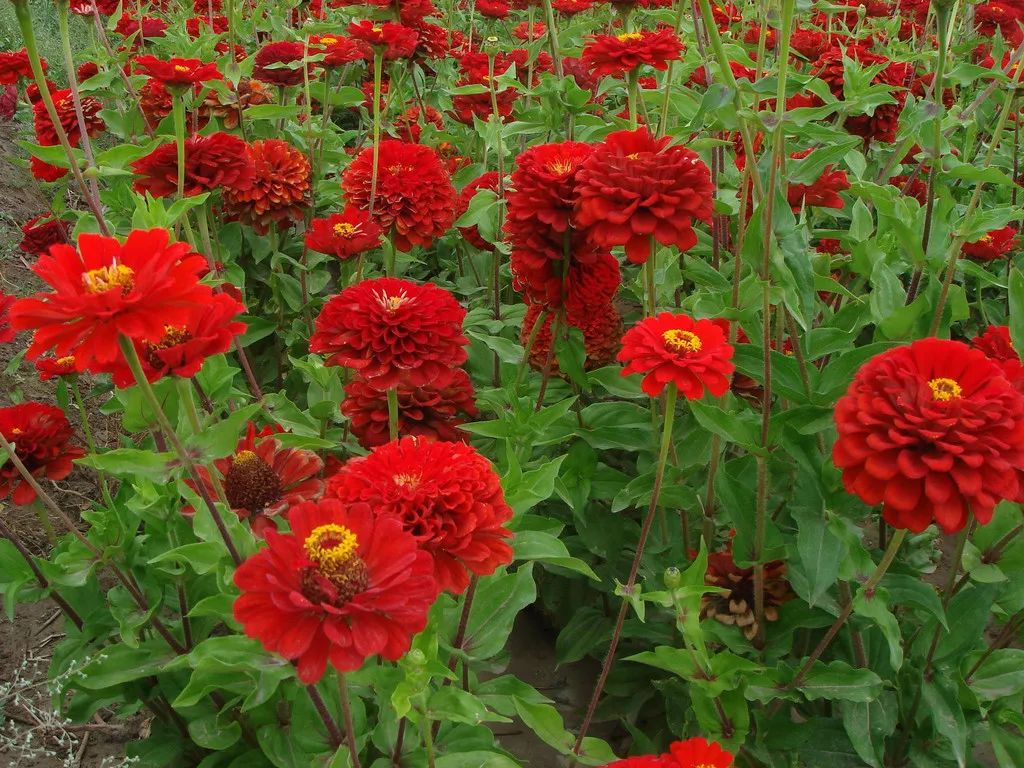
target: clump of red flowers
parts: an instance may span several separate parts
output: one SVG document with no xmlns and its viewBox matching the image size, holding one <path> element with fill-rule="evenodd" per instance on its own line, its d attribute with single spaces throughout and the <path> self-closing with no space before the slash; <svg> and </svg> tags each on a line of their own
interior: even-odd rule
<svg viewBox="0 0 1024 768">
<path fill-rule="evenodd" d="M 254 175 L 253 166 L 249 159 L 247 145 L 241 138 L 222 132 L 217 132 L 207 136 L 195 135 L 185 139 L 185 166 L 184 195 L 190 196 L 224 187 L 241 192 L 251 186 Z M 174 141 L 159 146 L 152 152 L 133 162 L 130 169 L 139 177 L 133 183 L 133 189 L 141 194 L 148 193 L 156 198 L 176 194 L 178 177 L 177 146 Z"/>
<path fill-rule="evenodd" d="M 610 134 L 584 162 L 577 179 L 576 221 L 578 226 L 585 227 L 591 240 L 602 247 L 625 246 L 627 258 L 634 263 L 644 263 L 650 257 L 652 240 L 665 245 L 675 245 L 681 252 L 690 249 L 698 241 L 692 225 L 695 221 L 711 222 L 714 189 L 708 168 L 693 151 L 677 145 L 670 146 L 671 137 L 655 139 L 645 126 L 633 131 L 621 131 Z"/>
<path fill-rule="evenodd" d="M 457 196 L 448 174 L 436 152 L 427 146 L 394 140 L 383 140 L 379 147 L 376 186 L 373 190 L 373 147 L 364 148 L 343 174 L 342 186 L 349 204 L 368 211 L 382 229 L 390 232 L 396 249 L 407 252 L 415 245 L 428 246 L 438 237 L 448 231 L 454 222 Z"/>
<path fill-rule="evenodd" d="M 655 31 L 624 32 L 617 35 L 596 35 L 583 48 L 582 59 L 595 77 L 607 76 L 621 77 L 647 64 L 658 70 L 667 70 L 668 63 L 679 59 L 683 50 L 682 42 L 672 28 L 662 28 Z"/>
<path fill-rule="evenodd" d="M 114 238 L 91 234 L 80 235 L 77 248 L 58 243 L 40 258 L 32 270 L 53 289 L 18 301 L 11 310 L 11 323 L 15 329 L 36 331 L 27 354 L 33 359 L 53 349 L 58 357 L 74 354 L 77 371 L 102 371 L 121 361 L 120 338 L 125 337 L 139 343 L 161 343 L 167 326 L 185 323 L 194 309 L 211 301 L 212 289 L 198 281 L 207 268 L 206 258 L 192 252 L 187 242 L 169 243 L 169 233 L 164 229 L 133 230 L 123 244 Z"/>
<path fill-rule="evenodd" d="M 265 648 L 295 662 L 301 682 L 313 684 L 324 675 L 328 662 L 342 673 L 359 669 L 368 657 L 378 656 L 395 661 L 409 649 L 412 637 L 426 626 L 428 612 L 437 595 L 430 554 L 418 547 L 415 538 L 404 530 L 399 518 L 376 514 L 367 503 L 345 504 L 333 498 L 293 506 L 289 512 L 290 533 L 267 530 L 267 547 L 245 561 L 235 572 L 234 580 L 241 592 L 234 605 L 234 615 L 248 636 L 258 639 Z"/>
<path fill-rule="evenodd" d="M 503 526 L 512 518 L 512 511 L 505 501 L 499 478 L 488 461 L 465 443 L 425 441 L 407 437 L 378 447 L 365 457 L 351 459 L 329 482 L 328 492 L 347 503 L 367 503 L 382 517 L 395 517 L 421 548 L 431 554 L 438 588 L 458 595 L 468 586 L 470 575 L 486 576 L 512 561 L 511 532 Z"/>
<path fill-rule="evenodd" d="M 381 390 L 391 389 L 402 383 L 415 387 L 428 384 L 447 369 L 459 366 L 468 358 L 465 348 L 468 341 L 461 331 L 465 311 L 448 291 L 429 283 L 421 285 L 405 280 L 387 277 L 363 281 L 347 288 L 327 302 L 316 321 L 316 329 L 310 341 L 310 351 L 328 355 L 326 365 L 340 365 L 356 369 L 367 383 Z"/>
<path fill-rule="evenodd" d="M 63 480 L 72 472 L 74 460 L 85 455 L 85 450 L 69 444 L 74 433 L 63 411 L 57 407 L 35 402 L 26 402 L 0 409 L 0 432 L 13 447 L 16 455 L 34 479 Z M 12 462 L 7 461 L 0 469 L 0 498 L 9 498 L 14 505 L 26 505 L 36 500 L 36 492 L 22 476 Z"/>
<path fill-rule="evenodd" d="M 1008 381 L 997 363 L 961 342 L 927 338 L 880 353 L 863 365 L 834 410 L 838 435 L 832 458 L 841 471 L 845 489 L 871 505 L 882 504 L 885 520 L 894 527 L 919 532 L 935 521 L 947 534 L 962 530 L 971 515 L 983 524 L 988 522 L 998 501 L 1021 497 L 1024 466 L 1024 397 Z"/>
<path fill-rule="evenodd" d="M 26 48 L 21 50 L 0 52 L 0 85 L 17 85 L 22 78 L 31 79 L 33 75 Z M 40 63 L 45 74 L 47 67 L 46 61 L 41 59 Z"/>
<path fill-rule="evenodd" d="M 622 349 L 617 359 L 627 364 L 622 371 L 623 377 L 637 372 L 645 375 L 641 385 L 644 392 L 653 397 L 660 395 L 667 385 L 672 384 L 688 399 L 700 399 L 707 390 L 715 397 L 723 396 L 729 387 L 729 379 L 735 367 L 732 362 L 733 348 L 728 342 L 721 324 L 711 320 L 695 320 L 686 315 L 664 312 L 654 317 L 646 318 L 627 331 L 622 340 Z"/>
</svg>

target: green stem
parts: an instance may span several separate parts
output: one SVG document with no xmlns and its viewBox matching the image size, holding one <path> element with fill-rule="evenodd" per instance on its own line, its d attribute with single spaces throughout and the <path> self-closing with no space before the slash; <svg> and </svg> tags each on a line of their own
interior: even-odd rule
<svg viewBox="0 0 1024 768">
<path fill-rule="evenodd" d="M 434 741 L 430 721 L 425 707 L 421 707 L 419 711 L 419 725 L 422 737 L 427 754 L 427 760 L 428 768 L 436 768 Z"/>
<path fill-rule="evenodd" d="M 669 62 L 663 85 L 664 92 L 657 133 L 658 136 L 664 136 L 667 130 L 670 101 L 676 61 Z M 674 28 L 675 34 L 679 37 L 686 8 L 690 5 L 688 0 L 677 0 L 677 10 Z M 694 32 L 695 36 L 699 35 L 699 31 L 695 28 Z"/>
<path fill-rule="evenodd" d="M 631 130 L 636 130 L 638 126 L 639 75 L 639 68 L 635 68 L 627 74 L 627 92 L 630 127 Z"/>
<path fill-rule="evenodd" d="M 41 525 L 46 535 L 48 541 L 51 547 L 56 546 L 58 542 L 57 536 L 54 528 L 49 516 L 39 500 L 35 500 L 30 505 L 31 508 Z"/>
<path fill-rule="evenodd" d="M 399 410 L 398 393 L 396 388 L 391 388 L 387 390 L 388 417 L 389 423 L 389 438 L 393 441 L 398 439 L 399 433 Z"/>
<path fill-rule="evenodd" d="M 351 768 L 361 768 L 358 754 L 358 750 L 356 742 L 356 735 L 350 701 L 347 678 L 344 674 L 340 674 L 340 694 L 343 718 L 346 731 L 346 740 L 349 752 Z"/>
<path fill-rule="evenodd" d="M 192 477 L 197 490 L 202 497 L 236 566 L 241 564 L 242 560 L 219 511 L 213 501 L 205 490 L 203 480 L 193 459 L 170 423 L 146 376 L 137 352 L 131 340 L 122 335 L 120 345 L 125 360 L 133 374 L 145 400 L 153 412 L 160 428 L 172 445 L 177 455 Z M 216 480 L 215 475 L 211 475 L 211 482 Z M 191 402 L 191 391 L 189 397 Z"/>
<path fill-rule="evenodd" d="M 678 391 L 671 384 L 666 391 L 665 410 L 660 448 L 650 503 L 642 525 L 635 553 L 627 581 L 623 588 L 624 596 L 605 658 L 591 697 L 586 714 L 582 723 L 573 748 L 573 754 L 579 756 L 582 745 L 588 731 L 613 663 L 625 620 L 630 604 L 628 597 L 632 595 L 636 585 L 638 573 L 645 547 L 657 510 L 669 452 L 671 445 L 676 403 Z"/>
<path fill-rule="evenodd" d="M 519 391 L 524 374 L 529 365 L 529 359 L 538 336 L 543 324 L 548 316 L 548 310 L 542 309 L 538 314 L 529 334 L 524 350 L 523 357 L 519 365 L 517 370 L 513 388 L 514 393 L 518 397 Z"/>
<path fill-rule="evenodd" d="M 942 121 L 944 106 L 942 98 L 948 45 L 948 31 L 950 16 L 950 8 L 942 4 L 935 4 L 938 42 L 938 58 L 933 81 L 932 101 L 936 110 L 932 142 L 932 154 L 927 185 L 927 192 L 922 239 L 922 252 L 927 255 L 931 233 L 935 196 L 935 187 L 941 160 L 940 155 L 942 143 Z"/>
<path fill-rule="evenodd" d="M 373 64 L 373 95 L 372 112 L 373 122 L 372 127 L 373 137 L 371 183 L 369 209 L 370 216 L 374 215 L 376 197 L 378 173 L 380 135 L 381 131 L 381 118 L 380 101 L 382 82 L 383 52 L 375 49 Z M 393 277 L 393 269 L 387 275 Z"/>
<path fill-rule="evenodd" d="M 563 70 L 561 57 L 559 49 L 558 35 L 553 8 L 551 4 L 551 0 L 543 0 L 547 29 L 547 35 L 556 76 L 560 81 L 563 77 Z"/>
<path fill-rule="evenodd" d="M 73 377 L 70 381 L 70 388 L 78 410 L 85 440 L 90 453 L 95 454 L 96 448 L 87 411 L 77 378 Z M 105 474 L 97 469 L 97 478 L 104 501 L 108 507 L 113 507 L 113 502 Z"/>
<path fill-rule="evenodd" d="M 655 316 L 657 312 L 657 292 L 655 276 L 657 256 L 656 244 L 652 235 L 650 247 L 651 248 L 650 255 L 647 261 L 644 265 L 644 270 L 646 285 L 647 309 L 647 313 L 649 317 Z"/>
<path fill-rule="evenodd" d="M 175 377 L 175 382 L 179 395 L 179 400 L 185 411 L 194 435 L 199 436 L 204 429 L 195 401 L 194 392 L 191 379 Z M 226 507 L 230 507 L 223 484 L 220 478 L 220 474 L 214 465 L 209 464 L 204 465 L 219 502 Z"/>
</svg>

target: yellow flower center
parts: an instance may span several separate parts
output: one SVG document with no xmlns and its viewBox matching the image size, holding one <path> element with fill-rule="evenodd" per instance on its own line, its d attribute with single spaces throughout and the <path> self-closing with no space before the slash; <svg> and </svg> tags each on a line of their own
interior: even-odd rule
<svg viewBox="0 0 1024 768">
<path fill-rule="evenodd" d="M 338 42 L 337 38 L 330 36 L 325 36 L 320 39 L 320 43 L 328 45 L 332 45 Z"/>
<path fill-rule="evenodd" d="M 357 226 L 349 223 L 339 222 L 333 226 L 333 230 L 336 236 L 346 238 L 351 237 L 357 230 Z"/>
<path fill-rule="evenodd" d="M 390 296 L 382 292 L 376 297 L 383 308 L 389 312 L 395 312 L 405 303 L 410 300 L 404 291 L 396 295 Z"/>
<path fill-rule="evenodd" d="M 382 32 L 382 27 L 378 26 L 371 27 L 373 32 L 378 34 Z"/>
<path fill-rule="evenodd" d="M 331 523 L 316 527 L 304 541 L 304 549 L 309 559 L 325 574 L 339 573 L 357 557 L 358 541 L 356 535 L 343 525 Z"/>
<path fill-rule="evenodd" d="M 420 478 L 418 475 L 404 473 L 393 476 L 393 482 L 397 485 L 404 488 L 414 488 L 418 485 Z"/>
<path fill-rule="evenodd" d="M 244 465 L 248 463 L 251 463 L 255 460 L 259 460 L 259 457 L 252 450 L 243 450 L 236 453 L 233 458 L 233 463 L 237 465 Z"/>
<path fill-rule="evenodd" d="M 554 161 L 548 165 L 549 171 L 558 176 L 566 176 L 574 170 L 574 165 L 571 161 L 562 159 Z"/>
<path fill-rule="evenodd" d="M 929 381 L 928 385 L 932 392 L 933 399 L 939 401 L 948 401 L 962 397 L 962 389 L 958 382 L 949 378 L 936 378 Z"/>
<path fill-rule="evenodd" d="M 643 34 L 636 32 L 629 32 L 617 35 L 617 39 L 621 42 L 637 42 L 643 39 Z"/>
<path fill-rule="evenodd" d="M 66 356 L 60 358 L 56 360 L 56 364 L 60 366 L 71 366 L 74 364 L 75 360 L 74 356 Z"/>
<path fill-rule="evenodd" d="M 186 73 L 190 71 L 189 67 L 188 67 L 181 65 L 175 65 L 174 69 L 178 72 Z"/>
<path fill-rule="evenodd" d="M 983 236 L 976 242 L 988 244 L 992 242 L 992 236 L 987 234 Z"/>
<path fill-rule="evenodd" d="M 16 427 L 11 430 L 12 435 L 17 436 L 23 434 L 23 430 L 19 428 Z"/>
<path fill-rule="evenodd" d="M 108 292 L 116 287 L 120 288 L 123 294 L 129 293 L 134 286 L 134 270 L 127 266 L 114 263 L 110 266 L 88 271 L 82 275 L 82 282 L 87 292 L 95 294 Z"/>
<path fill-rule="evenodd" d="M 689 331 L 678 329 L 671 329 L 663 332 L 662 337 L 666 347 L 670 350 L 675 352 L 694 353 L 699 352 L 702 348 L 702 343 L 700 339 L 696 334 Z"/>
</svg>

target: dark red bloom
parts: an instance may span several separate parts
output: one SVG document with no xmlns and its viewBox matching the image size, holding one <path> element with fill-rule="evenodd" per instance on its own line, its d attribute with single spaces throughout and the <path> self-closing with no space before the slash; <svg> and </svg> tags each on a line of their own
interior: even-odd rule
<svg viewBox="0 0 1024 768">
<path fill-rule="evenodd" d="M 474 389 L 468 375 L 460 368 L 441 369 L 433 380 L 420 386 L 408 386 L 400 382 L 397 387 L 398 403 L 398 435 L 403 436 L 414 436 L 421 439 L 451 441 L 463 440 L 466 435 L 457 428 L 468 418 L 474 418 L 477 414 Z M 350 419 L 352 431 L 363 448 L 370 448 L 390 442 L 387 394 L 357 377 L 344 386 L 345 397 L 340 406 L 341 413 Z"/>
<path fill-rule="evenodd" d="M 74 433 L 63 411 L 57 407 L 34 402 L 25 402 L 17 405 L 0 408 L 0 432 L 13 447 L 16 455 L 23 463 L 27 471 L 36 479 L 62 480 L 70 474 L 73 468 L 73 461 L 85 455 L 85 450 L 69 445 Z M 14 505 L 28 505 L 36 499 L 36 492 L 20 475 L 18 470 L 9 460 L 0 469 L 0 498 L 9 498 Z"/>
<path fill-rule="evenodd" d="M 138 19 L 126 13 L 121 15 L 116 26 L 115 31 L 125 37 L 136 36 L 132 42 L 132 50 L 139 48 L 142 39 L 155 39 L 165 36 L 168 23 L 161 18 L 150 16 L 144 16 Z"/>
<path fill-rule="evenodd" d="M 157 342 L 136 342 L 135 346 L 147 378 L 151 382 L 170 375 L 189 379 L 198 373 L 207 357 L 227 352 L 231 347 L 233 338 L 245 332 L 247 325 L 236 318 L 246 309 L 241 303 L 225 293 L 216 293 L 208 302 L 191 310 L 188 319 L 180 325 L 167 325 L 162 339 Z M 135 384 L 135 378 L 126 364 L 121 364 L 109 371 L 113 376 L 115 386 L 124 388 Z"/>
<path fill-rule="evenodd" d="M 596 35 L 583 47 L 582 58 L 596 78 L 606 76 L 621 77 L 643 65 L 649 65 L 658 70 L 666 70 L 669 62 L 680 59 L 683 48 L 682 43 L 672 28 L 662 28 L 655 31 L 626 32 L 616 35 Z"/>
<path fill-rule="evenodd" d="M 735 563 L 731 542 L 724 549 L 709 554 L 704 583 L 727 591 L 706 593 L 702 599 L 701 618 L 709 618 L 730 626 L 737 626 L 749 641 L 759 633 L 754 607 L 754 567 L 741 568 Z M 767 623 L 777 621 L 779 617 L 778 608 L 796 596 L 786 578 L 787 571 L 786 564 L 779 560 L 764 563 L 764 618 Z"/>
<path fill-rule="evenodd" d="M 305 242 L 308 248 L 317 252 L 331 255 L 344 260 L 376 248 L 380 245 L 382 232 L 366 211 L 349 205 L 339 214 L 333 214 L 325 218 L 313 219 L 305 236 Z"/>
<path fill-rule="evenodd" d="M 975 242 L 963 244 L 961 251 L 963 256 L 978 261 L 990 261 L 1005 258 L 1019 247 L 1020 243 L 1017 231 L 1011 226 L 1007 226 L 1000 229 L 991 231 Z"/>
<path fill-rule="evenodd" d="M 824 32 L 817 29 L 798 26 L 791 34 L 791 48 L 804 58 L 810 60 L 816 60 L 823 55 L 829 46 L 829 36 Z"/>
<path fill-rule="evenodd" d="M 254 140 L 249 146 L 248 156 L 253 172 L 250 183 L 240 187 L 228 186 L 222 187 L 225 210 L 229 217 L 251 225 L 258 234 L 266 234 L 272 225 L 283 230 L 303 217 L 305 208 L 309 206 L 310 180 L 310 166 L 306 154 L 281 139 Z"/>
<path fill-rule="evenodd" d="M 426 626 L 428 613 L 437 595 L 430 554 L 419 549 L 413 536 L 405 532 L 398 518 L 379 515 L 366 504 L 346 505 L 335 499 L 326 499 L 318 503 L 305 503 L 292 507 L 289 513 L 290 533 L 267 532 L 268 547 L 242 563 L 233 577 L 242 594 L 235 600 L 234 615 L 248 636 L 259 639 L 265 648 L 296 662 L 300 680 L 311 685 L 323 676 L 328 662 L 342 673 L 358 670 L 368 657 L 379 655 L 393 661 L 401 657 L 410 647 L 412 637 Z"/>
<path fill-rule="evenodd" d="M 0 85 L 16 85 L 22 77 L 30 80 L 33 76 L 26 48 L 16 51 L 0 51 Z M 46 61 L 41 59 L 40 62 L 45 73 L 47 66 Z"/>
<path fill-rule="evenodd" d="M 374 449 L 368 456 L 350 459 L 329 481 L 328 492 L 349 504 L 366 503 L 380 516 L 397 518 L 423 549 L 431 554 L 438 588 L 458 595 L 466 589 L 471 574 L 486 576 L 512 561 L 511 532 L 503 526 L 512 518 L 512 510 L 505 501 L 499 478 L 488 460 L 469 445 L 453 442 L 431 442 L 405 437 Z"/>
<path fill-rule="evenodd" d="M 644 263 L 650 256 L 652 240 L 685 251 L 696 245 L 697 238 L 692 225 L 695 221 L 711 222 L 714 190 L 708 168 L 694 152 L 681 146 L 669 146 L 671 137 L 655 139 L 644 126 L 634 131 L 623 131 L 610 134 L 585 161 L 577 179 L 576 225 L 586 229 L 591 240 L 602 247 L 625 246 L 627 258 L 634 263 Z"/>
<path fill-rule="evenodd" d="M 294 86 L 303 83 L 307 77 L 302 70 L 306 51 L 304 44 L 296 41 L 279 41 L 266 44 L 256 53 L 254 60 L 253 79 L 283 87 Z"/>
<path fill-rule="evenodd" d="M 451 227 L 455 217 L 456 194 L 448 173 L 434 150 L 423 145 L 385 139 L 379 146 L 378 174 L 373 209 L 370 205 L 373 161 L 373 147 L 364 148 L 343 174 L 342 186 L 349 204 L 369 211 L 383 230 L 391 230 L 395 247 L 405 253 L 415 245 L 428 246 Z"/>
<path fill-rule="evenodd" d="M 252 184 L 254 170 L 248 155 L 248 146 L 242 139 L 222 131 L 207 136 L 193 135 L 185 140 L 185 170 L 184 195 L 191 196 L 225 187 L 235 190 L 244 190 Z M 133 189 L 140 194 L 148 193 L 156 198 L 176 194 L 178 167 L 176 141 L 161 145 L 149 154 L 133 162 L 130 169 L 139 177 L 133 183 Z"/>
<path fill-rule="evenodd" d="M 567 302 L 564 322 L 569 326 L 583 332 L 585 356 L 584 370 L 594 370 L 612 362 L 621 345 L 622 325 L 620 314 L 612 302 L 606 302 L 599 304 L 587 304 L 575 305 Z M 549 369 L 554 375 L 562 375 L 557 357 L 551 352 L 553 313 L 549 310 L 538 331 L 530 352 L 529 361 L 532 368 L 541 371 Z M 526 346 L 530 335 L 544 307 L 537 304 L 529 304 L 520 333 L 520 343 Z"/>
<path fill-rule="evenodd" d="M 461 329 L 465 311 L 448 291 L 429 283 L 420 285 L 406 280 L 387 277 L 363 281 L 347 288 L 327 302 L 316 321 L 316 330 L 310 341 L 310 351 L 328 355 L 326 364 L 346 366 L 357 370 L 367 383 L 382 390 L 393 388 L 403 383 L 415 387 L 427 385 L 446 369 L 459 366 L 467 359 L 465 346 L 468 342 Z"/>
<path fill-rule="evenodd" d="M 56 244 L 38 260 L 32 270 L 53 289 L 18 301 L 11 311 L 11 324 L 18 330 L 35 329 L 35 334 L 27 355 L 33 359 L 52 349 L 58 357 L 74 354 L 77 370 L 101 371 L 122 359 L 118 341 L 122 335 L 138 342 L 160 343 L 168 326 L 185 323 L 192 309 L 211 301 L 212 289 L 198 282 L 198 276 L 207 269 L 206 260 L 183 242 L 169 244 L 169 233 L 164 229 L 132 230 L 123 245 L 115 238 L 91 234 L 80 235 L 77 250 L 70 245 Z"/>
<path fill-rule="evenodd" d="M 842 170 L 837 170 L 831 165 L 826 165 L 816 180 L 809 184 L 795 183 L 789 183 L 787 191 L 787 200 L 794 213 L 798 213 L 804 206 L 840 209 L 844 208 L 844 202 L 838 193 L 850 188 L 846 172 Z M 813 151 L 809 149 L 791 154 L 791 158 L 798 160 L 806 157 Z"/>
<path fill-rule="evenodd" d="M 171 58 L 167 61 L 161 60 L 151 55 L 145 55 L 137 58 L 134 62 L 141 72 L 159 81 L 166 87 L 173 89 L 186 89 L 191 88 L 197 84 L 222 78 L 215 63 L 205 63 L 198 59 Z"/>
<path fill-rule="evenodd" d="M 510 9 L 508 2 L 505 0 L 477 0 L 476 8 L 483 17 L 495 19 L 504 19 L 508 16 Z"/>
<path fill-rule="evenodd" d="M 17 298 L 0 291 L 0 343 L 7 343 L 14 340 L 18 332 L 10 326 L 10 310 Z"/>
<path fill-rule="evenodd" d="M 433 107 L 427 106 L 425 111 L 418 106 L 413 106 L 394 118 L 393 125 L 399 138 L 410 143 L 419 143 L 421 135 L 421 117 L 423 125 L 429 124 L 439 130 L 444 128 L 443 118 L 440 112 Z"/>
<path fill-rule="evenodd" d="M 34 256 L 38 256 L 45 252 L 53 245 L 67 242 L 70 230 L 68 223 L 58 218 L 45 214 L 27 221 L 21 228 L 23 236 L 18 248 L 23 252 Z"/>
<path fill-rule="evenodd" d="M 254 531 L 259 535 L 277 527 L 273 518 L 286 512 L 288 508 L 304 502 L 317 500 L 323 495 L 325 484 L 320 478 L 323 462 L 314 451 L 284 446 L 275 436 L 281 429 L 266 428 L 257 433 L 254 425 L 250 423 L 245 434 L 238 442 L 232 456 L 216 460 L 213 464 L 223 480 L 223 487 L 230 507 L 240 519 L 249 520 Z M 207 493 L 215 498 L 215 488 L 205 467 L 199 467 L 198 473 Z M 197 486 L 192 480 L 185 481 L 194 490 Z M 186 508 L 183 512 L 190 515 L 193 510 Z"/>
<path fill-rule="evenodd" d="M 61 90 L 51 91 L 51 95 L 60 123 L 72 146 L 77 147 L 82 139 L 70 89 Z M 54 146 L 60 143 L 54 126 L 44 104 L 41 100 L 33 105 L 33 117 L 36 136 L 40 144 L 46 146 Z M 105 128 L 105 122 L 98 116 L 103 104 L 91 97 L 82 96 L 81 103 L 86 129 L 91 138 Z"/>
<path fill-rule="evenodd" d="M 998 364 L 1002 369 L 1004 375 L 1012 385 L 1024 394 L 1024 366 L 1018 354 L 1012 344 L 1008 327 L 989 325 L 981 335 L 974 337 L 971 341 L 971 346 L 982 351 L 985 355 Z"/>
<path fill-rule="evenodd" d="M 379 24 L 369 20 L 349 23 L 348 31 L 350 36 L 371 46 L 375 51 L 379 51 L 385 60 L 411 57 L 415 51 L 418 43 L 417 31 L 405 25 L 391 22 Z"/>
<path fill-rule="evenodd" d="M 623 377 L 637 372 L 645 374 L 642 384 L 643 391 L 653 397 L 660 395 L 667 384 L 674 384 L 682 395 L 689 399 L 700 399 L 706 390 L 716 397 L 722 396 L 729 389 L 729 378 L 735 368 L 732 362 L 733 348 L 728 342 L 722 325 L 713 320 L 694 320 L 686 315 L 665 312 L 640 321 L 624 335 L 622 342 L 623 348 L 616 359 L 627 364 L 622 371 Z"/>
<path fill-rule="evenodd" d="M 880 353 L 863 365 L 835 409 L 838 438 L 833 448 L 833 462 L 841 469 L 845 489 L 870 505 L 883 504 L 883 515 L 890 525 L 920 533 L 934 521 L 947 533 L 959 532 L 972 514 L 982 525 L 990 520 L 995 505 L 1002 499 L 1017 499 L 1024 488 L 1024 397 L 1005 379 L 999 366 L 979 351 L 959 342 L 927 338 Z"/>
<path fill-rule="evenodd" d="M 564 15 L 570 16 L 590 10 L 595 5 L 595 0 L 552 0 L 551 4 L 553 9 Z"/>
</svg>

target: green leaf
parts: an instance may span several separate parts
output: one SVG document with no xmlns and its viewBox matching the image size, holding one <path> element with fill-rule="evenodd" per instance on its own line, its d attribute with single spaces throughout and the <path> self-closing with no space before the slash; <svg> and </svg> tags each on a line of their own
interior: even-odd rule
<svg viewBox="0 0 1024 768">
<path fill-rule="evenodd" d="M 1004 648 L 993 652 L 967 682 L 971 690 L 982 700 L 990 701 L 1016 695 L 1024 690 L 1024 649 Z M 969 657 L 971 666 L 977 662 L 976 658 Z"/>
<path fill-rule="evenodd" d="M 950 631 L 942 636 L 934 655 L 935 662 L 958 657 L 973 647 L 981 638 L 988 621 L 992 604 L 1001 587 L 997 584 L 972 584 L 955 595 L 950 602 L 946 614 L 957 619 L 950 625 Z"/>
<path fill-rule="evenodd" d="M 517 713 L 527 727 L 539 738 L 561 754 L 566 755 L 571 753 L 575 741 L 573 736 L 564 726 L 563 718 L 554 707 L 548 704 L 540 704 L 528 702 L 517 699 L 515 703 Z"/>
<path fill-rule="evenodd" d="M 505 646 L 518 613 L 536 600 L 536 588 L 533 575 L 533 564 L 529 563 L 512 573 L 497 574 L 480 581 L 470 613 L 464 645 L 465 652 L 474 659 L 487 659 L 501 651 Z"/>
<path fill-rule="evenodd" d="M 602 611 L 593 607 L 585 606 L 576 610 L 557 636 L 555 647 L 556 655 L 559 665 L 581 660 L 594 649 L 601 649 L 611 634 L 610 620 Z"/>
<path fill-rule="evenodd" d="M 263 406 L 257 402 L 237 409 L 228 416 L 215 424 L 203 430 L 200 434 L 192 436 L 187 443 L 188 447 L 196 451 L 206 460 L 218 459 L 232 454 L 247 423 Z"/>
<path fill-rule="evenodd" d="M 867 702 L 876 699 L 881 692 L 883 684 L 881 678 L 871 670 L 854 668 L 842 661 L 834 661 L 829 664 L 816 663 L 798 688 L 811 702 L 820 699 L 858 702 Z"/>
<path fill-rule="evenodd" d="M 513 486 L 506 489 L 506 500 L 516 514 L 519 515 L 531 509 L 539 503 L 551 497 L 554 492 L 555 481 L 566 455 L 562 455 L 553 460 L 546 461 L 541 467 L 523 473 L 521 477 L 517 479 Z"/>
<path fill-rule="evenodd" d="M 150 565 L 166 562 L 178 562 L 189 565 L 198 574 L 206 574 L 228 559 L 227 547 L 221 541 L 207 541 L 187 544 L 164 552 L 149 560 Z"/>
<path fill-rule="evenodd" d="M 808 604 L 812 607 L 818 605 L 820 600 L 836 581 L 841 560 L 845 551 L 844 542 L 830 531 L 828 517 L 807 508 L 793 509 L 794 520 L 797 524 L 797 549 L 809 587 Z"/>
<path fill-rule="evenodd" d="M 457 722 L 472 725 L 478 725 L 484 722 L 511 722 L 508 718 L 488 712 L 486 705 L 476 696 L 455 686 L 446 686 L 434 691 L 430 696 L 427 707 L 429 716 L 433 720 L 443 722 Z"/>
<path fill-rule="evenodd" d="M 499 753 L 482 751 L 473 751 L 471 752 L 461 752 L 443 755 L 437 758 L 435 762 L 436 768 L 520 768 L 520 764 L 508 757 Z"/>
<path fill-rule="evenodd" d="M 903 605 L 912 604 L 922 608 L 937 619 L 944 628 L 948 628 L 946 617 L 940 600 L 933 587 L 915 576 L 888 573 L 881 582 L 881 586 L 889 592 L 890 604 Z"/>
<path fill-rule="evenodd" d="M 122 644 L 109 646 L 103 649 L 93 661 L 85 665 L 73 678 L 75 686 L 91 690 L 99 690 L 112 687 L 157 674 L 176 656 L 162 639 L 156 638 L 142 642 L 135 649 Z"/>
<path fill-rule="evenodd" d="M 963 711 L 955 693 L 941 686 L 938 680 L 925 680 L 922 686 L 923 712 L 927 713 L 934 725 L 937 733 L 949 741 L 959 768 L 966 766 L 967 745 L 967 727 Z"/>
<path fill-rule="evenodd" d="M 212 750 L 225 750 L 234 744 L 241 736 L 241 727 L 237 722 L 231 721 L 225 724 L 220 723 L 218 715 L 210 715 L 196 719 L 189 719 L 188 724 L 189 736 L 201 747 Z"/>
<path fill-rule="evenodd" d="M 118 448 L 99 454 L 90 454 L 76 461 L 77 463 L 116 477 L 129 479 L 139 477 L 158 482 L 166 481 L 179 465 L 176 456 L 171 452 L 161 453 L 145 450 L 126 448 Z"/>
<path fill-rule="evenodd" d="M 566 546 L 557 536 L 542 531 L 522 530 L 515 532 L 513 540 L 514 557 L 518 561 L 537 561 L 553 564 L 579 573 L 595 581 L 601 580 L 590 566 L 581 560 L 571 556 Z"/>
<path fill-rule="evenodd" d="M 1011 339 L 1014 347 L 1018 354 L 1024 357 L 1024 274 L 1016 267 L 1011 270 L 1009 282 L 1009 326 Z"/>
<path fill-rule="evenodd" d="M 890 692 L 885 692 L 877 700 L 866 702 L 840 702 L 839 707 L 844 727 L 854 748 L 863 761 L 874 768 L 882 768 L 885 751 L 885 739 L 895 732 L 899 714 L 896 696 Z"/>
<path fill-rule="evenodd" d="M 872 619 L 881 630 L 889 646 L 890 664 L 895 672 L 903 666 L 903 653 L 902 638 L 898 622 L 895 616 L 889 608 L 889 596 L 887 590 L 879 586 L 869 595 L 863 588 L 859 588 L 853 600 L 853 607 L 856 614 Z"/>
<path fill-rule="evenodd" d="M 760 452 L 758 429 L 749 410 L 741 413 L 729 413 L 716 405 L 696 400 L 691 400 L 689 406 L 699 424 L 708 431 L 718 435 L 728 441 L 743 447 L 752 452 Z"/>
</svg>

